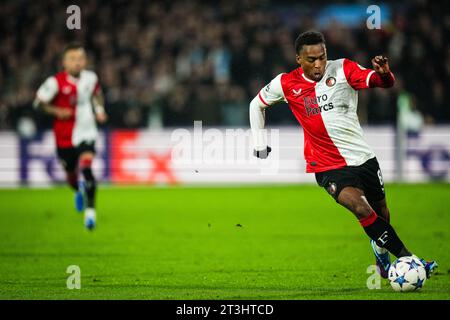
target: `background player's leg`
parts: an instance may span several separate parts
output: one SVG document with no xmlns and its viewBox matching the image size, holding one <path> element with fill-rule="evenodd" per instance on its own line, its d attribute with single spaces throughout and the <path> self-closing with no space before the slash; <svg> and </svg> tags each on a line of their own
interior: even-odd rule
<svg viewBox="0 0 450 320">
<path fill-rule="evenodd" d="M 66 180 L 68 184 L 74 191 L 78 191 L 78 172 L 75 168 L 73 171 L 66 171 Z"/>
<path fill-rule="evenodd" d="M 96 181 L 92 171 L 92 164 L 94 157 L 94 153 L 90 152 L 84 152 L 80 154 L 79 162 L 80 170 L 84 176 L 85 182 L 85 187 L 87 199 L 87 208 L 94 208 L 95 204 Z"/>
<path fill-rule="evenodd" d="M 78 179 L 77 160 L 77 156 L 75 148 L 58 148 L 57 153 L 60 163 L 64 169 L 66 176 L 66 180 L 69 186 L 76 191 L 78 191 Z"/>
<path fill-rule="evenodd" d="M 385 220 L 377 215 L 366 199 L 363 190 L 353 187 L 345 187 L 339 194 L 338 199 L 338 203 L 350 210 L 357 218 L 367 234 L 371 239 L 375 241 L 378 246 L 386 249 L 397 257 L 412 255 L 406 248 L 390 224 Z"/>
<path fill-rule="evenodd" d="M 96 181 L 93 174 L 92 169 L 92 164 L 94 157 L 94 152 L 88 151 L 82 151 L 79 159 L 80 169 L 84 177 L 85 181 L 85 190 L 87 201 L 87 203 L 84 218 L 84 222 L 87 229 L 91 230 L 95 228 L 96 222 L 96 213 L 94 208 L 95 204 Z"/>
<path fill-rule="evenodd" d="M 78 151 L 74 148 L 58 148 L 57 152 L 60 162 L 64 169 L 66 174 L 66 180 L 68 184 L 75 192 L 75 207 L 78 212 L 82 212 L 84 208 L 84 197 L 83 190 L 80 188 L 78 180 Z"/>
</svg>

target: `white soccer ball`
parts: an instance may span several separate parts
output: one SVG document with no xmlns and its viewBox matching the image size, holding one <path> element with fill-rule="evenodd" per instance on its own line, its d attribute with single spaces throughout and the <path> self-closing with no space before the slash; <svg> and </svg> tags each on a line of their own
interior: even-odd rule
<svg viewBox="0 0 450 320">
<path fill-rule="evenodd" d="M 414 256 L 408 256 L 402 257 L 398 259 L 392 263 L 388 274 L 388 278 L 392 287 L 396 291 L 401 292 L 405 292 L 417 290 L 423 287 L 426 281 L 426 272 L 424 266 L 418 257 L 413 255 Z"/>
</svg>

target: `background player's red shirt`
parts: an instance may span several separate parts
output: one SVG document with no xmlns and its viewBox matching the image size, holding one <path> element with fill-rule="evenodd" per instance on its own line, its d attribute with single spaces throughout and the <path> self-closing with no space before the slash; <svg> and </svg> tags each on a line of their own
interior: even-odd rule
<svg viewBox="0 0 450 320">
<path fill-rule="evenodd" d="M 66 108 L 72 111 L 73 116 L 68 119 L 63 120 L 55 118 L 53 128 L 58 148 L 70 148 L 78 145 L 84 141 L 94 141 L 97 135 L 97 131 L 94 113 L 91 100 L 93 95 L 97 93 L 100 88 L 97 75 L 91 71 L 84 70 L 80 74 L 79 78 L 74 78 L 66 72 L 60 72 L 46 80 L 37 91 L 37 95 L 38 99 L 46 103 L 50 103 L 58 108 Z"/>
</svg>

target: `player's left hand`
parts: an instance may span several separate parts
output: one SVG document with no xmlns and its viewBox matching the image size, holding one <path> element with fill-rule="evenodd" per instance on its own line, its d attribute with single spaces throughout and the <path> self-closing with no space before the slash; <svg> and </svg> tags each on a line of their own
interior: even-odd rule
<svg viewBox="0 0 450 320">
<path fill-rule="evenodd" d="M 374 57 L 371 62 L 372 62 L 373 68 L 375 71 L 376 72 L 381 75 L 389 74 L 390 72 L 390 70 L 388 62 L 388 58 L 384 56 L 380 55 Z"/>
<path fill-rule="evenodd" d="M 108 120 L 108 117 L 106 113 L 104 112 L 100 112 L 96 114 L 96 119 L 99 123 L 103 124 L 104 123 Z"/>
</svg>

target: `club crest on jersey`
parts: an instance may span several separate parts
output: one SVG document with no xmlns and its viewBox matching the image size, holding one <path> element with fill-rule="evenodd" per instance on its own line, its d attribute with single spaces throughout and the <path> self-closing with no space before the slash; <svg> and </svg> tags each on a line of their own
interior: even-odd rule
<svg viewBox="0 0 450 320">
<path fill-rule="evenodd" d="M 326 79 L 326 85 L 329 87 L 331 87 L 335 85 L 336 81 L 337 80 L 333 77 L 330 77 Z"/>
</svg>

